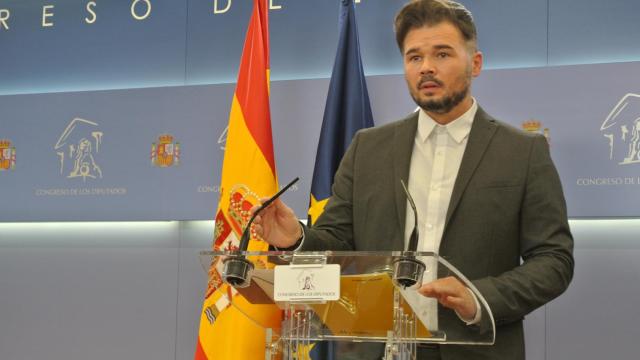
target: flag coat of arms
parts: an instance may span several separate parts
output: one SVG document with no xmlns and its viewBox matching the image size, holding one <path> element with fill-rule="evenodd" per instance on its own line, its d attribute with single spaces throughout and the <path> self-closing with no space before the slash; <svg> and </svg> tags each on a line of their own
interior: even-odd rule
<svg viewBox="0 0 640 360">
<path fill-rule="evenodd" d="M 215 220 L 213 250 L 232 250 L 237 248 L 242 232 L 248 222 L 250 208 L 259 202 L 260 198 L 273 195 L 278 189 L 270 119 L 269 96 L 269 54 L 267 0 L 254 0 L 253 12 L 248 27 L 239 69 L 238 79 L 231 107 L 221 180 L 220 198 Z M 265 328 L 280 328 L 281 312 L 275 305 L 255 305 L 248 302 L 232 288 L 222 283 L 220 275 L 221 264 L 213 263 L 209 272 L 209 282 L 203 305 L 195 354 L 195 360 L 240 359 L 265 359 Z M 268 244 L 252 235 L 248 251 L 267 251 Z M 256 268 L 267 265 L 257 260 Z"/>
</svg>

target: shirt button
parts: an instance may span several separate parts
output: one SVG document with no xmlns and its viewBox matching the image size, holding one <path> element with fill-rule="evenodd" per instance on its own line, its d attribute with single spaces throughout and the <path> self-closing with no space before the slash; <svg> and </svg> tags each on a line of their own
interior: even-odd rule
<svg viewBox="0 0 640 360">
<path fill-rule="evenodd" d="M 431 224 L 427 224 L 426 227 L 428 231 L 429 229 L 429 231 L 433 230 L 433 225 Z"/>
<path fill-rule="evenodd" d="M 439 150 L 436 152 L 437 157 L 438 156 L 442 156 L 443 155 L 443 151 Z"/>
</svg>

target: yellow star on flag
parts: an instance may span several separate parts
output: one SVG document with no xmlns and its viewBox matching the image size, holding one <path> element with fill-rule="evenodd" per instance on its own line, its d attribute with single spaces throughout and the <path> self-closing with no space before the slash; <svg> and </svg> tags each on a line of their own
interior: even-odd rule
<svg viewBox="0 0 640 360">
<path fill-rule="evenodd" d="M 310 225 L 314 224 L 318 218 L 323 212 L 326 205 L 329 199 L 329 198 L 319 201 L 318 202 L 312 194 L 311 197 L 311 202 L 308 213 L 311 219 L 311 223 Z"/>
<path fill-rule="evenodd" d="M 316 344 L 317 343 L 310 343 L 306 345 L 299 345 L 297 346 L 297 350 L 293 357 L 294 359 L 301 360 L 312 360 L 309 354 Z"/>
</svg>

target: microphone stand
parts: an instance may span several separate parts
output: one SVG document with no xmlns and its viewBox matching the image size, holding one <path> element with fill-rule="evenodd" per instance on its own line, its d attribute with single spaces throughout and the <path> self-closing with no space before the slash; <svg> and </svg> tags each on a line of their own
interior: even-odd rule
<svg viewBox="0 0 640 360">
<path fill-rule="evenodd" d="M 249 286 L 251 282 L 251 277 L 254 267 L 253 263 L 247 260 L 245 255 L 240 254 L 247 251 L 250 238 L 250 229 L 255 217 L 272 203 L 294 184 L 300 179 L 297 177 L 289 183 L 274 195 L 263 203 L 254 213 L 245 227 L 242 234 L 237 253 L 223 260 L 223 265 L 222 278 L 224 282 L 236 288 L 243 288 Z"/>
<path fill-rule="evenodd" d="M 422 283 L 423 274 L 426 268 L 425 264 L 421 261 L 415 258 L 415 255 L 404 255 L 394 261 L 393 264 L 394 268 L 392 281 L 398 286 L 404 289 L 409 288 Z M 414 214 L 414 228 L 410 236 L 408 248 L 407 252 L 416 252 L 419 237 L 418 224 L 418 218 L 416 206 L 403 180 L 400 180 L 405 194 Z"/>
</svg>

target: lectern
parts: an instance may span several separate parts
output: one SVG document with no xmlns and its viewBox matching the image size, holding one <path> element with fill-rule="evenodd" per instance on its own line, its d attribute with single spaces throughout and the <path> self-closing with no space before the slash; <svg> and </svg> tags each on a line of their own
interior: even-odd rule
<svg viewBox="0 0 640 360">
<path fill-rule="evenodd" d="M 300 353 L 317 342 L 366 342 L 383 344 L 380 356 L 386 359 L 413 359 L 420 343 L 483 345 L 492 345 L 495 338 L 495 324 L 491 310 L 482 296 L 470 281 L 445 259 L 432 252 L 244 252 L 204 251 L 199 254 L 204 270 L 209 272 L 212 266 L 236 291 L 220 290 L 228 304 L 247 314 L 241 307 L 248 306 L 246 301 L 236 301 L 238 292 L 251 304 L 276 304 L 284 311 L 280 328 L 264 326 L 266 340 L 265 359 L 298 359 Z M 460 319 L 455 312 L 438 305 L 436 300 L 424 297 L 416 291 L 420 284 L 447 277 L 454 277 L 463 282 L 476 297 L 480 306 L 481 315 L 479 323 L 469 325 Z M 398 264 L 407 260 L 424 264 L 424 272 L 418 276 L 418 283 L 411 286 L 398 279 Z M 241 276 L 225 274 L 229 260 L 239 260 L 248 264 Z"/>
</svg>

